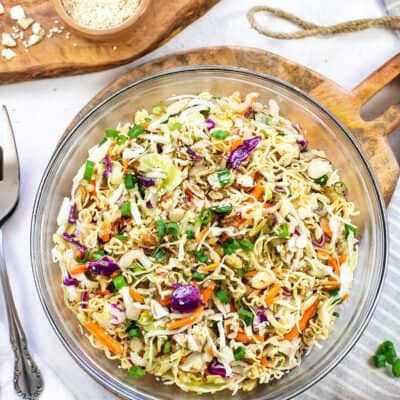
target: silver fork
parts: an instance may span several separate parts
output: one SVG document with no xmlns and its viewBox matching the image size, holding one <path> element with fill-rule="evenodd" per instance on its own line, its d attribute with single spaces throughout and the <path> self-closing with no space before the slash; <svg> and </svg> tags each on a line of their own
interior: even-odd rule
<svg viewBox="0 0 400 400">
<path fill-rule="evenodd" d="M 0 149 L 0 276 L 3 289 L 9 324 L 10 342 L 15 356 L 14 373 L 14 385 L 16 393 L 24 399 L 34 400 L 38 398 L 43 388 L 43 383 L 41 375 L 37 367 L 31 357 L 28 350 L 26 338 L 18 317 L 12 294 L 7 272 L 5 260 L 3 256 L 3 243 L 2 226 L 8 218 L 12 214 L 18 203 L 20 180 L 18 156 L 12 128 L 6 107 L 4 105 L 1 110 Z"/>
</svg>

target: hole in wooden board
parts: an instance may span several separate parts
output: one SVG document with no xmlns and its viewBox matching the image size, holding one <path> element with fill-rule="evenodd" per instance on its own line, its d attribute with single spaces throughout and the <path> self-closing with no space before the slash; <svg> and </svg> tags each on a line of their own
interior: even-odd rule
<svg viewBox="0 0 400 400">
<path fill-rule="evenodd" d="M 400 76 L 399 75 L 377 93 L 367 102 L 362 107 L 360 111 L 361 117 L 366 121 L 371 121 L 377 118 L 385 112 L 391 105 L 400 104 Z M 399 164 L 400 164 L 400 128 L 398 128 L 389 136 L 388 141 Z"/>
<path fill-rule="evenodd" d="M 388 84 L 379 91 L 369 100 L 361 107 L 360 114 L 363 120 L 367 121 L 371 121 L 375 119 L 384 113 L 391 105 L 400 104 L 400 74 Z"/>
</svg>

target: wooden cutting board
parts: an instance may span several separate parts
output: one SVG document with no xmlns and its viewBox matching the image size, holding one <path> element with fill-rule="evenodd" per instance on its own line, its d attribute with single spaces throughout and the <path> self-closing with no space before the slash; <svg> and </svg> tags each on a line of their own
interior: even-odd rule
<svg viewBox="0 0 400 400">
<path fill-rule="evenodd" d="M 21 43 L 15 51 L 18 56 L 8 61 L 0 56 L 0 84 L 10 83 L 25 80 L 63 75 L 72 75 L 96 71 L 127 63 L 153 50 L 166 42 L 215 5 L 220 0 L 151 0 L 151 3 L 136 30 L 128 36 L 105 43 L 94 42 L 80 37 L 72 33 L 56 33 L 50 38 L 44 38 L 41 42 L 25 51 Z M 24 8 L 26 16 L 32 18 L 43 26 L 47 32 L 52 28 L 62 24 L 49 0 L 0 0 L 6 10 L 5 14 L 0 16 L 0 32 L 12 33 L 12 26 L 17 24 L 9 18 L 8 11 L 11 6 L 19 4 Z M 24 35 L 28 36 L 29 28 Z"/>
<path fill-rule="evenodd" d="M 225 47 L 202 48 L 180 53 L 173 54 L 148 62 L 126 73 L 101 91 L 82 109 L 66 130 L 65 135 L 76 125 L 85 114 L 116 91 L 124 87 L 130 83 L 147 75 L 173 68 L 191 65 L 219 65 L 236 66 L 271 75 L 288 82 L 314 97 L 325 106 L 346 126 L 350 129 L 358 140 L 374 171 L 386 203 L 388 203 L 394 191 L 399 175 L 399 166 L 388 143 L 387 138 L 400 124 L 400 104 L 392 106 L 382 115 L 373 121 L 364 121 L 360 115 L 360 107 L 376 93 L 400 74 L 400 53 L 371 75 L 350 92 L 312 70 L 272 53 L 253 48 L 237 47 Z"/>
</svg>

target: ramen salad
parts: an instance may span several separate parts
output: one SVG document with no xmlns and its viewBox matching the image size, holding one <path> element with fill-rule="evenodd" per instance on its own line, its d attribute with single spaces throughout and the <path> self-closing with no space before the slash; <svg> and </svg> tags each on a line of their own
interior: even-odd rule
<svg viewBox="0 0 400 400">
<path fill-rule="evenodd" d="M 141 109 L 134 114 L 133 121 L 106 131 L 103 139 L 89 151 L 89 157 L 73 179 L 71 198 L 64 198 L 57 221 L 59 227 L 54 236 L 53 260 L 61 267 L 66 304 L 76 315 L 91 345 L 102 350 L 107 358 L 117 360 L 130 377 L 140 378 L 147 374 L 154 375 L 167 384 L 175 384 L 185 391 L 208 393 L 227 389 L 235 393 L 241 389 L 246 391 L 279 378 L 300 364 L 302 354 L 319 341 L 327 338 L 338 316 L 337 308 L 348 298 L 357 258 L 358 243 L 352 217 L 357 214 L 354 205 L 347 200 L 347 187 L 323 152 L 309 148 L 302 127 L 280 116 L 277 103 L 271 100 L 268 105 L 257 102 L 258 93 L 249 93 L 244 98 L 237 92 L 226 98 L 202 93 L 174 97 L 147 110 Z"/>
</svg>

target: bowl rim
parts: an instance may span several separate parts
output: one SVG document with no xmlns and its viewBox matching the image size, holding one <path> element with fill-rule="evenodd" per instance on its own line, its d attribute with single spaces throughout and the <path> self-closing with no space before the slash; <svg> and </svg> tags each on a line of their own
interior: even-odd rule
<svg viewBox="0 0 400 400">
<path fill-rule="evenodd" d="M 105 382 L 104 378 L 92 367 L 91 362 L 73 351 L 57 326 L 47 305 L 41 289 L 40 279 L 34 257 L 35 222 L 43 191 L 43 187 L 48 178 L 54 162 L 75 132 L 99 109 L 126 91 L 154 79 L 190 72 L 230 72 L 258 78 L 275 83 L 285 88 L 312 103 L 333 121 L 351 143 L 364 165 L 373 187 L 382 223 L 382 271 L 372 301 L 364 318 L 354 332 L 353 337 L 332 360 L 325 370 L 317 372 L 314 376 L 301 387 L 294 389 L 289 393 L 283 395 L 280 399 L 290 400 L 304 392 L 317 383 L 335 369 L 357 343 L 372 318 L 380 297 L 387 272 L 389 242 L 388 225 L 385 204 L 374 173 L 366 157 L 361 150 L 353 134 L 328 109 L 312 96 L 288 82 L 267 74 L 256 72 L 246 68 L 216 65 L 198 65 L 173 68 L 145 76 L 128 84 L 112 93 L 85 113 L 72 127 L 68 127 L 66 132 L 61 138 L 48 163 L 40 181 L 35 197 L 31 220 L 30 241 L 30 255 L 35 284 L 41 304 L 50 323 L 58 338 L 72 358 L 83 370 L 109 391 L 129 399 L 149 399 L 148 394 L 144 397 L 140 394 L 129 393 L 119 385 L 113 382 Z"/>
<path fill-rule="evenodd" d="M 52 0 L 52 3 L 57 13 L 62 20 L 72 29 L 77 32 L 86 37 L 99 39 L 117 36 L 134 25 L 137 21 L 144 13 L 149 7 L 151 3 L 151 0 L 140 0 L 139 4 L 137 8 L 134 13 L 121 24 L 115 26 L 111 28 L 104 29 L 100 29 L 88 28 L 84 26 L 77 23 L 67 12 L 63 4 L 63 0 Z"/>
</svg>

